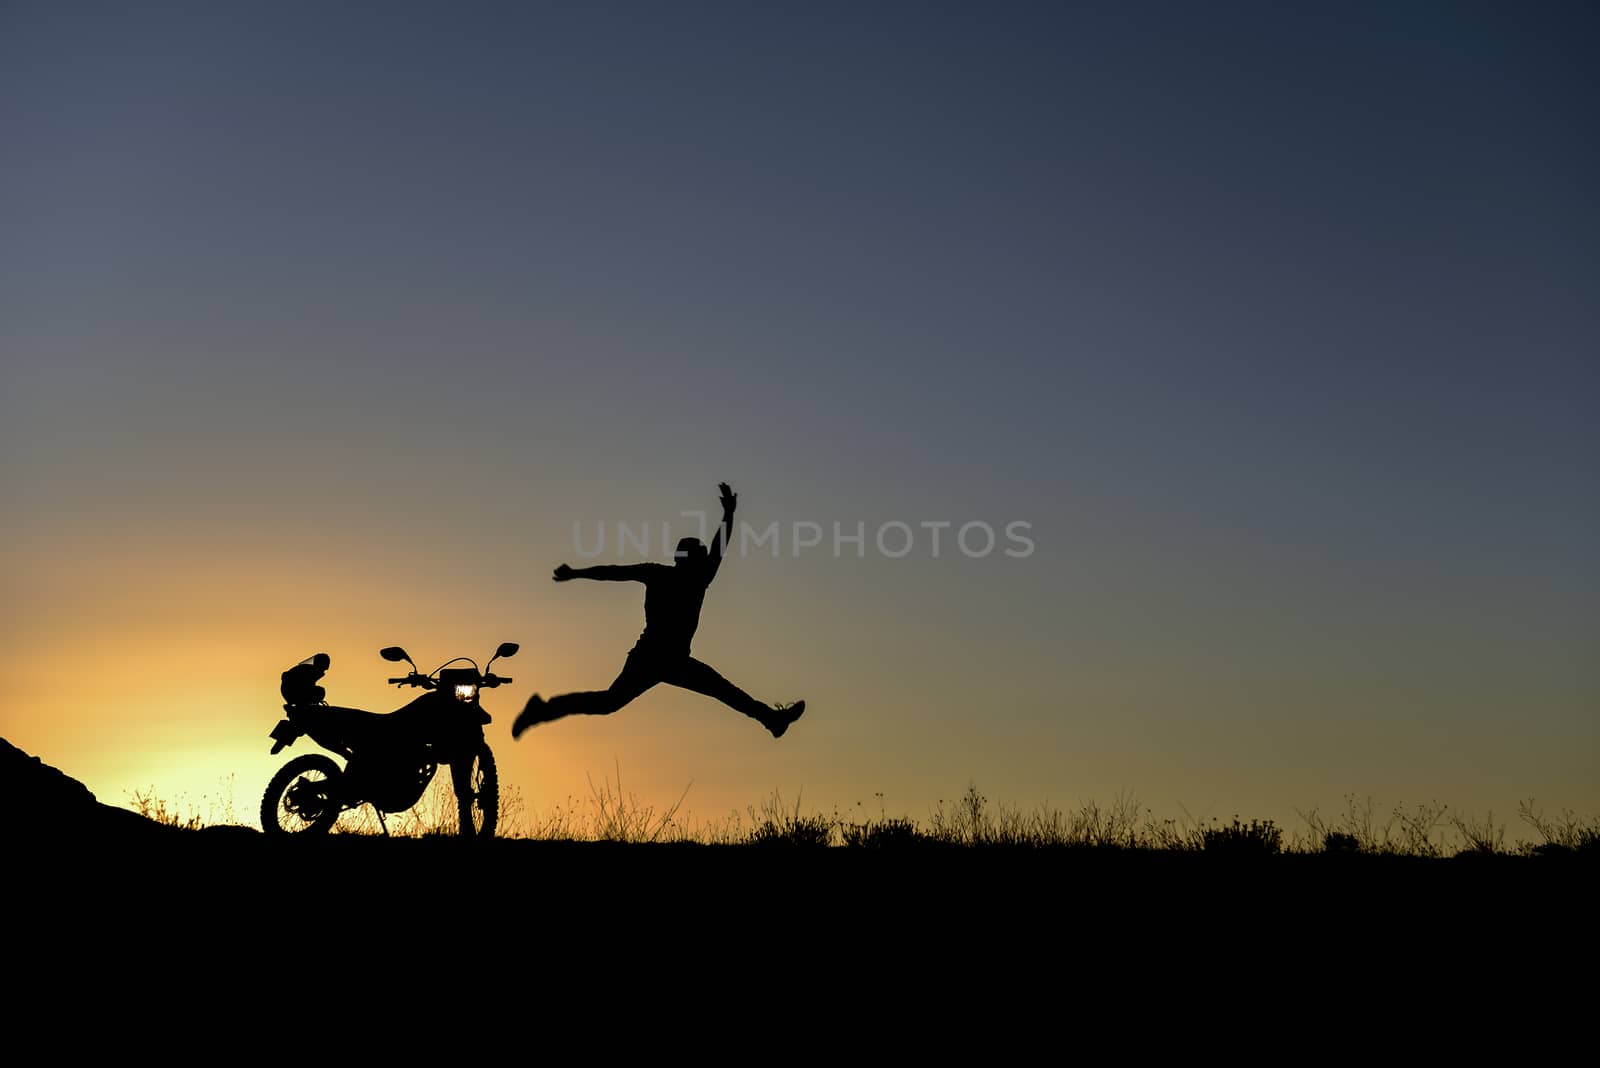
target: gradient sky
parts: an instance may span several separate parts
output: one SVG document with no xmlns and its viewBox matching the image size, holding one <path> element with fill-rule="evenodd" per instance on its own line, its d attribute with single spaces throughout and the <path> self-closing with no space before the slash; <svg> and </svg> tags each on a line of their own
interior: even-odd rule
<svg viewBox="0 0 1600 1068">
<path fill-rule="evenodd" d="M 1135 793 L 1161 815 L 1294 817 L 1352 794 L 1508 813 L 1520 798 L 1600 811 L 1597 356 L 1600 346 L 1596 13 L 1582 4 L 158 4 L 0 4 L 0 358 L 6 672 L 0 678 L 0 733 L 120 804 L 137 788 L 198 798 L 231 775 L 239 816 L 250 820 L 268 775 L 279 671 L 318 649 L 331 652 L 330 700 L 387 710 L 399 703 L 375 650 L 399 642 L 426 664 L 520 640 L 514 687 L 488 696 L 503 777 L 535 810 L 576 798 L 620 765 L 625 789 L 711 819 L 770 795 L 919 816 L 968 785 L 1020 806 Z M 507 727 L 527 695 L 605 686 L 640 629 L 639 588 L 549 582 L 580 524 L 659 521 L 714 504 L 720 479 L 734 483 L 749 523 L 1029 522 L 1036 549 L 1028 558 L 808 553 L 731 558 L 709 596 L 695 652 L 763 699 L 808 699 L 810 712 L 782 742 L 706 698 L 661 687 L 612 718 L 561 721 L 512 744 Z"/>
</svg>

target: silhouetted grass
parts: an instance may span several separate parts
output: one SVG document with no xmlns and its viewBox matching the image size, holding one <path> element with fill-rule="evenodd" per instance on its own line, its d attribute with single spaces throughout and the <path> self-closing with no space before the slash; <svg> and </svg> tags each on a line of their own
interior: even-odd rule
<svg viewBox="0 0 1600 1068">
<path fill-rule="evenodd" d="M 1546 855 L 1567 853 L 1591 856 L 1600 855 L 1600 817 L 1579 817 L 1570 810 L 1565 810 L 1556 817 L 1546 818 L 1541 809 L 1536 809 L 1534 800 L 1530 799 L 1519 804 L 1518 816 L 1538 833 L 1542 841 L 1526 848 L 1535 855 Z"/>
<path fill-rule="evenodd" d="M 1526 801 L 1518 811 L 1524 821 L 1540 836 L 1541 842 L 1506 844 L 1507 826 L 1489 814 L 1481 820 L 1434 802 L 1414 806 L 1401 803 L 1382 813 L 1372 799 L 1347 798 L 1346 812 L 1334 820 L 1325 819 L 1314 810 L 1302 815 L 1308 829 L 1293 834 L 1270 820 L 1233 818 L 1230 822 L 1160 819 L 1127 794 L 1106 805 L 1090 800 L 1068 810 L 1044 804 L 1030 810 L 992 802 L 974 785 L 957 800 L 938 802 L 926 824 L 904 815 L 889 816 L 881 806 L 876 816 L 806 813 L 799 796 L 789 805 L 778 792 L 740 814 L 707 824 L 690 823 L 678 816 L 683 797 L 667 812 L 666 831 L 631 796 L 623 803 L 619 789 L 597 791 L 588 814 L 569 804 L 515 837 L 569 841 L 602 840 L 695 842 L 703 844 L 887 850 L 922 848 L 1089 849 L 1106 851 L 1183 852 L 1232 857 L 1327 854 L 1428 858 L 1483 854 L 1521 856 L 1600 850 L 1600 821 L 1566 812 L 1547 820 Z M 616 835 L 618 825 L 650 829 L 648 834 Z"/>
<path fill-rule="evenodd" d="M 1200 829 L 1201 848 L 1206 853 L 1236 856 L 1272 856 L 1282 852 L 1283 832 L 1271 821 L 1252 820 L 1244 824 L 1236 815 L 1230 824 L 1219 824 Z"/>
<path fill-rule="evenodd" d="M 216 794 L 205 793 L 196 801 L 181 796 L 177 801 L 169 801 L 159 796 L 153 786 L 131 793 L 129 807 L 140 815 L 162 826 L 191 830 L 221 826 L 239 826 L 234 801 L 236 776 L 230 775 L 218 780 Z"/>
<path fill-rule="evenodd" d="M 749 810 L 752 828 L 744 842 L 753 845 L 801 847 L 811 848 L 833 845 L 839 821 L 819 815 L 802 813 L 799 794 L 792 812 L 783 802 L 780 794 L 774 793 L 773 798 L 763 802 L 759 814 L 754 807 Z"/>
<path fill-rule="evenodd" d="M 682 808 L 690 789 L 660 810 L 624 789 L 619 766 L 614 779 L 590 780 L 590 796 L 582 802 L 571 798 L 543 813 L 531 812 L 517 787 L 503 784 L 498 837 L 549 842 L 686 843 L 703 845 L 887 851 L 921 849 L 1086 850 L 1121 852 L 1190 853 L 1234 858 L 1316 854 L 1403 857 L 1600 855 L 1600 820 L 1566 811 L 1549 818 L 1530 799 L 1518 806 L 1518 818 L 1538 839 L 1507 843 L 1509 826 L 1490 813 L 1481 818 L 1434 802 L 1380 809 L 1371 798 L 1347 797 L 1344 811 L 1328 818 L 1314 809 L 1300 813 L 1306 830 L 1291 833 L 1270 820 L 1232 818 L 1230 822 L 1160 819 L 1127 794 L 1105 804 L 1088 800 L 1069 810 L 1045 804 L 1029 809 L 991 801 L 973 784 L 956 801 L 939 800 L 926 822 L 887 813 L 879 794 L 877 813 L 806 812 L 799 794 L 791 805 L 777 792 L 743 812 L 706 822 L 691 821 Z M 168 802 L 151 790 L 134 793 L 130 807 L 158 824 L 185 829 L 235 824 L 231 777 L 215 797 L 202 797 L 200 803 Z M 454 837 L 458 812 L 447 772 L 440 775 L 414 809 L 387 816 L 389 836 L 404 838 Z M 344 813 L 335 833 L 378 836 L 384 832 L 371 807 Z"/>
</svg>

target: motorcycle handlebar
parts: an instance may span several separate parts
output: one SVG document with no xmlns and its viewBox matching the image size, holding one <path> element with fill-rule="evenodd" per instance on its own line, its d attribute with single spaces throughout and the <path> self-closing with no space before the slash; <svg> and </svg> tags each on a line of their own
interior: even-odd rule
<svg viewBox="0 0 1600 1068">
<path fill-rule="evenodd" d="M 395 685 L 410 685 L 427 688 L 432 680 L 418 675 L 408 675 L 408 676 L 389 678 L 387 683 Z M 480 685 L 485 688 L 494 688 L 502 685 L 514 683 L 511 677 L 497 676 L 491 673 L 483 676 Z"/>
</svg>

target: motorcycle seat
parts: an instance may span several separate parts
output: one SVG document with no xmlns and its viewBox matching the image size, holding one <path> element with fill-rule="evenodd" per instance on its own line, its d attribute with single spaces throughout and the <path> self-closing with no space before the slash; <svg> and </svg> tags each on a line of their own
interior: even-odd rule
<svg viewBox="0 0 1600 1068">
<path fill-rule="evenodd" d="M 339 740 L 347 744 L 359 746 L 377 738 L 391 720 L 391 716 L 348 707 L 321 705 L 302 705 L 289 708 L 289 718 L 297 727 L 308 732 L 323 745 L 323 738 Z"/>
</svg>

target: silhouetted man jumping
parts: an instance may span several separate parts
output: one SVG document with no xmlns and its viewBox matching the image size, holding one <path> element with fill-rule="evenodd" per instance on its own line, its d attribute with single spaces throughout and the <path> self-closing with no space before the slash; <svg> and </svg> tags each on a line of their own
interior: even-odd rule
<svg viewBox="0 0 1600 1068">
<path fill-rule="evenodd" d="M 556 568 L 552 577 L 560 583 L 576 578 L 612 581 L 637 581 L 645 584 L 645 627 L 618 677 L 607 690 L 571 693 L 544 700 L 535 693 L 511 728 L 515 739 L 533 725 L 573 714 L 612 714 L 655 685 L 663 682 L 713 697 L 761 723 L 777 739 L 804 713 L 805 701 L 783 706 L 762 704 L 690 654 L 691 640 L 697 628 L 705 592 L 718 570 L 726 543 L 732 536 L 732 520 L 738 499 L 727 483 L 720 483 L 722 520 L 709 552 L 697 538 L 685 537 L 677 543 L 674 565 L 651 563 L 573 568 L 565 563 Z"/>
</svg>

